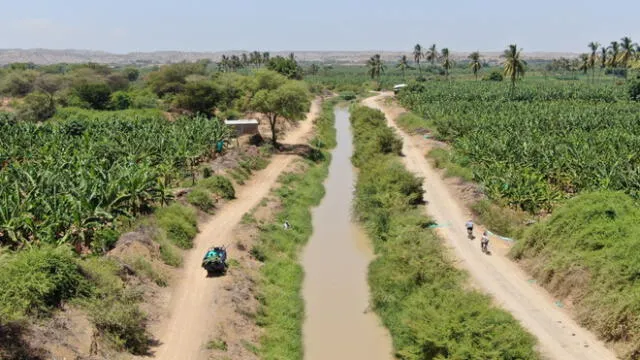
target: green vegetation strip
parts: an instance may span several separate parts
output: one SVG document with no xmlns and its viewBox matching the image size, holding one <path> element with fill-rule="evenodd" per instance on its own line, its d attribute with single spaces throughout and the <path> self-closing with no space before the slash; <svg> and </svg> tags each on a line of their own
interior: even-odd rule
<svg viewBox="0 0 640 360">
<path fill-rule="evenodd" d="M 360 170 L 356 187 L 355 213 L 367 230 L 379 257 L 370 265 L 369 280 L 374 308 L 391 333 L 397 358 L 408 360 L 431 359 L 539 359 L 534 349 L 535 341 L 507 312 L 492 306 L 490 298 L 466 287 L 466 274 L 454 267 L 441 242 L 430 227 L 433 223 L 424 213 L 421 203 L 423 194 L 422 181 L 404 168 L 397 154 L 401 140 L 391 133 L 381 112 L 363 107 L 353 107 L 351 117 L 355 138 L 354 163 Z"/>
<path fill-rule="evenodd" d="M 549 219 L 530 228 L 512 250 L 512 256 L 521 261 L 540 283 L 562 299 L 570 298 L 576 315 L 580 322 L 608 341 L 619 342 L 618 353 L 623 359 L 637 359 L 640 352 L 640 256 L 640 225 L 637 221 L 640 217 L 640 210 L 634 200 L 624 193 L 604 191 L 577 196 L 555 212 Z"/>
<path fill-rule="evenodd" d="M 301 295 L 303 272 L 298 260 L 300 251 L 312 234 L 312 226 L 311 207 L 318 205 L 324 194 L 323 182 L 327 176 L 330 159 L 329 149 L 335 146 L 335 138 L 333 102 L 323 104 L 323 111 L 316 123 L 317 137 L 311 142 L 322 145 L 322 155 L 318 161 L 305 160 L 307 170 L 303 173 L 287 173 L 282 175 L 279 181 L 282 186 L 275 191 L 281 202 L 282 210 L 277 214 L 275 223 L 263 227 L 258 244 L 252 249 L 252 255 L 265 263 L 261 269 L 260 294 L 261 308 L 257 323 L 265 329 L 259 352 L 262 359 L 274 360 L 279 359 L 303 359 L 302 326 L 304 315 L 304 302 Z M 292 225 L 291 230 L 284 230 L 281 225 L 286 218 Z"/>
</svg>

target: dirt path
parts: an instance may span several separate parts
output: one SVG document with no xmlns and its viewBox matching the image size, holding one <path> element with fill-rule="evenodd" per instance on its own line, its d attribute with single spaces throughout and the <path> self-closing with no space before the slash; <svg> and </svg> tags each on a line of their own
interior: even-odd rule
<svg viewBox="0 0 640 360">
<path fill-rule="evenodd" d="M 200 228 L 200 232 L 194 241 L 194 248 L 185 254 L 183 270 L 174 290 L 169 309 L 169 317 L 158 326 L 160 346 L 155 350 L 156 358 L 165 360 L 186 359 L 194 360 L 207 358 L 206 344 L 212 331 L 217 314 L 230 310 L 216 306 L 216 293 L 222 291 L 222 279 L 207 278 L 205 272 L 200 266 L 202 257 L 208 248 L 215 244 L 228 244 L 233 237 L 232 231 L 241 220 L 243 215 L 252 209 L 267 195 L 281 173 L 295 157 L 295 155 L 275 155 L 266 169 L 256 173 L 245 185 L 236 192 L 236 199 L 229 203 Z M 286 135 L 282 141 L 289 144 L 303 142 L 313 129 L 313 121 L 320 112 L 320 103 L 317 99 L 312 104 L 311 110 L 304 121 L 300 122 L 299 126 Z M 229 257 L 234 259 L 236 247 L 229 246 Z"/>
<path fill-rule="evenodd" d="M 383 103 L 386 98 L 393 96 L 393 93 L 384 93 L 362 101 L 364 105 L 383 111 L 390 126 L 395 128 L 403 139 L 404 162 L 408 169 L 426 179 L 424 183 L 427 212 L 438 224 L 452 224 L 438 229 L 440 234 L 453 249 L 462 267 L 469 271 L 474 284 L 490 294 L 498 305 L 511 312 L 525 328 L 538 338 L 540 351 L 546 358 L 566 360 L 603 360 L 616 359 L 615 355 L 590 332 L 582 328 L 571 318 L 567 312 L 555 305 L 555 300 L 542 288 L 527 281 L 531 278 L 514 263 L 497 252 L 490 256 L 485 255 L 480 252 L 478 239 L 471 241 L 467 239 L 464 223 L 470 216 L 470 211 L 459 204 L 437 172 L 425 158 L 425 148 L 416 144 L 411 137 L 395 126 L 394 119 L 400 112 Z M 496 247 L 499 240 L 492 239 L 490 249 Z M 485 229 L 477 229 L 477 234 Z"/>
</svg>

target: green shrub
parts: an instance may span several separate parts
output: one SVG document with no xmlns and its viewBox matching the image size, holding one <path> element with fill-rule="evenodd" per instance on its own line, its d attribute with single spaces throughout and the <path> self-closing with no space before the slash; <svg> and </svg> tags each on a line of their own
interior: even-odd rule
<svg viewBox="0 0 640 360">
<path fill-rule="evenodd" d="M 343 100 L 348 101 L 356 99 L 357 95 L 354 91 L 344 91 L 340 93 L 340 98 Z"/>
<path fill-rule="evenodd" d="M 460 178 L 465 181 L 473 181 L 473 171 L 470 169 L 462 166 L 455 163 L 449 163 L 446 170 L 445 175 L 447 177 L 456 177 Z"/>
<path fill-rule="evenodd" d="M 510 237 L 519 237 L 523 229 L 525 218 L 524 214 L 492 203 L 489 199 L 484 199 L 473 203 L 472 208 L 473 212 L 477 215 L 481 223 L 485 225 L 491 231 L 503 236 Z"/>
<path fill-rule="evenodd" d="M 168 285 L 167 279 L 165 275 L 156 269 L 151 262 L 150 262 L 142 256 L 139 256 L 134 258 L 127 261 L 133 268 L 137 273 L 137 274 L 147 278 L 153 281 L 158 285 L 163 287 Z"/>
<path fill-rule="evenodd" d="M 210 340 L 207 344 L 207 348 L 209 349 L 213 349 L 223 351 L 228 351 L 228 347 L 227 342 L 221 339 L 212 339 L 214 340 Z"/>
<path fill-rule="evenodd" d="M 116 348 L 128 351 L 135 355 L 146 355 L 149 349 L 152 338 L 147 330 L 147 319 L 146 315 L 133 300 L 112 297 L 102 301 L 93 303 L 90 307 L 90 316 L 97 329 L 106 335 Z"/>
<path fill-rule="evenodd" d="M 213 175 L 213 171 L 212 170 L 209 166 L 205 166 L 202 171 L 202 174 L 203 178 L 209 178 Z"/>
<path fill-rule="evenodd" d="M 622 358 L 631 359 L 631 355 L 640 353 L 640 302 L 640 225 L 640 210 L 634 200 L 624 193 L 604 191 L 580 195 L 570 200 L 544 221 L 530 227 L 512 249 L 511 254 L 517 259 L 524 260 L 527 267 L 539 282 L 559 298 L 570 298 L 580 322 L 593 330 L 606 341 L 624 342 L 628 351 Z"/>
<path fill-rule="evenodd" d="M 367 107 L 359 106 L 352 106 L 350 120 L 354 129 L 358 129 L 355 133 L 355 150 L 353 159 L 356 166 L 371 157 L 383 154 L 401 154 L 402 146 L 402 141 L 392 129 L 386 126 L 386 119 L 383 113 L 378 110 L 371 109 Z"/>
<path fill-rule="evenodd" d="M 34 122 L 43 121 L 53 117 L 56 111 L 56 107 L 53 98 L 46 94 L 41 92 L 33 92 L 25 97 L 23 103 L 19 104 L 17 113 L 17 117 L 22 120 Z"/>
<path fill-rule="evenodd" d="M 185 249 L 191 248 L 193 244 L 192 242 L 197 233 L 197 219 L 195 210 L 191 208 L 175 203 L 167 207 L 156 210 L 156 216 L 159 226 L 166 232 L 167 238 L 179 247 Z"/>
<path fill-rule="evenodd" d="M 215 205 L 210 193 L 206 189 L 197 187 L 192 189 L 187 196 L 187 200 L 193 205 L 205 212 L 209 212 L 213 209 Z"/>
<path fill-rule="evenodd" d="M 91 257 L 78 262 L 82 272 L 90 284 L 90 291 L 88 296 L 79 302 L 88 312 L 91 320 L 99 331 L 119 350 L 125 350 L 137 355 L 143 355 L 147 353 L 152 339 L 146 328 L 147 317 L 139 308 L 137 303 L 142 300 L 142 293 L 139 289 L 126 287 L 120 276 L 121 265 L 114 260 L 103 257 Z M 144 259 L 132 261 L 132 266 L 139 272 L 146 276 L 152 276 L 153 269 L 149 269 L 150 264 Z"/>
<path fill-rule="evenodd" d="M 428 121 L 412 112 L 407 112 L 400 115 L 396 120 L 397 125 L 401 128 L 412 133 L 421 130 L 431 129 L 432 125 L 428 123 Z"/>
<path fill-rule="evenodd" d="M 482 79 L 484 81 L 491 81 L 500 82 L 504 80 L 504 75 L 503 77 L 502 71 L 498 70 L 493 70 L 488 74 L 484 75 Z"/>
<path fill-rule="evenodd" d="M 640 79 L 636 79 L 636 80 L 631 81 L 628 92 L 630 100 L 639 101 L 640 101 Z"/>
<path fill-rule="evenodd" d="M 98 110 L 103 110 L 107 109 L 111 99 L 111 90 L 106 83 L 98 82 L 88 83 L 78 85 L 74 89 L 76 97 L 77 96 L 84 102 L 90 105 L 91 108 Z"/>
<path fill-rule="evenodd" d="M 219 175 L 214 176 L 201 180 L 198 185 L 208 190 L 213 193 L 218 195 L 226 199 L 235 199 L 235 190 L 231 181 L 227 178 L 223 176 Z"/>
<path fill-rule="evenodd" d="M 79 264 L 81 271 L 85 278 L 89 281 L 91 290 L 91 295 L 96 298 L 103 298 L 109 296 L 115 296 L 120 294 L 124 288 L 124 284 L 122 280 L 118 275 L 121 266 L 114 260 L 106 257 L 90 257 L 79 261 Z"/>
<path fill-rule="evenodd" d="M 110 97 L 110 101 L 109 108 L 115 110 L 124 110 L 130 108 L 132 103 L 131 96 L 127 92 L 123 91 L 117 91 L 112 93 Z"/>
<path fill-rule="evenodd" d="M 450 163 L 451 159 L 450 158 L 450 153 L 447 149 L 443 148 L 434 148 L 426 155 L 430 158 L 434 160 L 434 165 L 438 168 L 442 169 L 447 167 Z"/>
<path fill-rule="evenodd" d="M 265 169 L 268 164 L 267 160 L 261 156 L 243 156 L 241 161 L 239 163 L 240 166 L 249 171 Z"/>
<path fill-rule="evenodd" d="M 87 287 L 73 253 L 68 246 L 43 246 L 23 250 L 12 254 L 7 254 L 0 258 L 0 323 L 21 319 L 28 315 L 36 315 L 47 314 L 62 302 L 86 291 Z"/>
<path fill-rule="evenodd" d="M 160 256 L 163 262 L 167 265 L 177 267 L 181 266 L 183 261 L 182 256 L 176 246 L 169 241 L 165 232 L 161 229 L 161 234 L 158 235 L 155 240 L 160 246 Z"/>
<path fill-rule="evenodd" d="M 110 250 L 114 247 L 120 235 L 120 234 L 117 230 L 110 228 L 104 228 L 95 232 L 92 241 L 91 246 L 93 250 L 99 253 L 104 254 Z"/>
</svg>

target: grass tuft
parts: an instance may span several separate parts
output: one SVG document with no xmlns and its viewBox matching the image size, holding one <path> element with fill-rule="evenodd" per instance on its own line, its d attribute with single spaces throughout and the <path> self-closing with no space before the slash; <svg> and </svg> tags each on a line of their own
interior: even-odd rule
<svg viewBox="0 0 640 360">
<path fill-rule="evenodd" d="M 167 238 L 180 248 L 185 249 L 190 249 L 193 245 L 193 239 L 197 233 L 197 221 L 195 209 L 175 203 L 163 208 L 156 210 L 157 223 L 166 232 Z"/>
</svg>

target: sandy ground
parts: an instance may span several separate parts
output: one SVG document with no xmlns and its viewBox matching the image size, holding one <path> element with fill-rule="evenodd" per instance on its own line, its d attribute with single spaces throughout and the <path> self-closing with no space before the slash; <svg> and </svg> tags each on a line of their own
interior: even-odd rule
<svg viewBox="0 0 640 360">
<path fill-rule="evenodd" d="M 384 111 L 390 126 L 396 129 L 403 139 L 404 162 L 409 170 L 424 178 L 425 198 L 427 202 L 427 212 L 437 223 L 452 225 L 439 228 L 439 232 L 459 261 L 458 265 L 469 272 L 473 284 L 491 295 L 496 303 L 513 314 L 527 330 L 537 337 L 541 354 L 547 358 L 565 360 L 601 360 L 616 359 L 615 355 L 589 331 L 579 326 L 566 311 L 556 305 L 555 300 L 541 287 L 530 281 L 531 277 L 505 256 L 503 251 L 496 251 L 490 256 L 483 254 L 480 250 L 479 239 L 468 240 L 464 226 L 465 221 L 471 217 L 471 213 L 452 193 L 438 173 L 424 157 L 427 149 L 422 145 L 418 145 L 414 139 L 396 127 L 393 119 L 404 110 L 385 104 L 384 100 L 394 94 L 386 92 L 363 101 L 364 105 Z M 491 239 L 490 249 L 504 248 L 499 239 Z M 475 231 L 478 237 L 484 229 L 480 228 Z"/>
<path fill-rule="evenodd" d="M 155 350 L 155 357 L 159 359 L 173 360 L 178 359 L 207 359 L 208 353 L 205 347 L 214 329 L 212 325 L 217 317 L 230 310 L 218 306 L 216 294 L 223 291 L 223 278 L 207 278 L 205 271 L 200 267 L 202 256 L 210 246 L 228 244 L 233 238 L 233 229 L 241 220 L 243 215 L 252 209 L 267 195 L 281 173 L 294 159 L 296 155 L 275 155 L 267 168 L 256 173 L 236 194 L 236 199 L 228 204 L 205 224 L 194 241 L 194 248 L 185 254 L 184 268 L 175 288 L 169 305 L 169 316 L 158 327 L 160 345 Z M 304 142 L 313 128 L 313 119 L 320 113 L 320 103 L 317 99 L 312 105 L 311 110 L 304 121 L 300 122 L 298 127 L 287 134 L 281 141 L 288 144 Z M 229 246 L 229 258 L 233 259 L 238 249 Z"/>
</svg>

